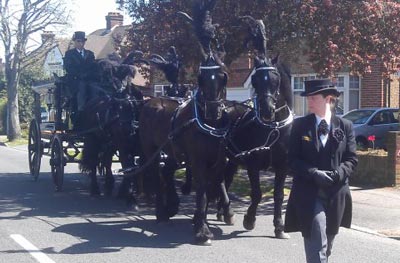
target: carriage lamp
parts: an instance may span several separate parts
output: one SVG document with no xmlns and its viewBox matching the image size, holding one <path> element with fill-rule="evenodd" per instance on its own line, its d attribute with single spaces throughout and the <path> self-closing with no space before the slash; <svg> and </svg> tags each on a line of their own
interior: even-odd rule
<svg viewBox="0 0 400 263">
<path fill-rule="evenodd" d="M 49 116 L 49 121 L 54 121 L 54 112 L 53 108 L 54 102 L 54 95 L 53 88 L 49 88 L 47 93 L 45 97 L 45 100 L 48 108 Z"/>
<path fill-rule="evenodd" d="M 50 110 L 50 109 L 54 103 L 54 97 L 53 88 L 49 88 L 47 93 L 45 97 L 45 100 L 48 107 L 48 110 Z"/>
</svg>

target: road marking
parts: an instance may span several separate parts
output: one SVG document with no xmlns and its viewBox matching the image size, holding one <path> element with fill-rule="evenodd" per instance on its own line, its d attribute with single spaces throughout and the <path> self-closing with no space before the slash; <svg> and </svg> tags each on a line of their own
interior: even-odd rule
<svg viewBox="0 0 400 263">
<path fill-rule="evenodd" d="M 17 234 L 13 234 L 9 236 L 17 243 L 27 251 L 39 262 L 42 263 L 55 263 L 55 261 L 54 261 L 47 256 L 47 255 L 42 252 L 26 239 L 21 235 Z"/>
</svg>

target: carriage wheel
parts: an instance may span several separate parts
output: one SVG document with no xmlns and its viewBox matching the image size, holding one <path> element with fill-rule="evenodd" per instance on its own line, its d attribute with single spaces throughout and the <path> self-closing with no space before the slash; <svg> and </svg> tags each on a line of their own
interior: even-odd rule
<svg viewBox="0 0 400 263">
<path fill-rule="evenodd" d="M 55 190 L 58 192 L 62 190 L 64 171 L 65 160 L 64 155 L 62 143 L 62 139 L 57 135 L 55 135 L 52 141 L 51 148 L 51 157 L 50 162 L 52 175 L 54 184 L 55 184 Z"/>
<path fill-rule="evenodd" d="M 28 138 L 28 156 L 30 173 L 32 176 L 35 182 L 38 178 L 40 170 L 41 160 L 43 149 L 42 145 L 41 138 L 40 128 L 38 122 L 34 119 L 33 119 L 30 124 Z"/>
</svg>

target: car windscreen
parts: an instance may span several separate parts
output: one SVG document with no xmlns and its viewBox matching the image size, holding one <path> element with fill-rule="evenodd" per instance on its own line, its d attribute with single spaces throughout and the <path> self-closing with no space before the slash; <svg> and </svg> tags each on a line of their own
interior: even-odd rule
<svg viewBox="0 0 400 263">
<path fill-rule="evenodd" d="M 359 111 L 353 111 L 346 114 L 342 116 L 344 118 L 349 120 L 353 122 L 353 124 L 364 124 L 374 112 L 374 110 L 361 110 Z"/>
</svg>

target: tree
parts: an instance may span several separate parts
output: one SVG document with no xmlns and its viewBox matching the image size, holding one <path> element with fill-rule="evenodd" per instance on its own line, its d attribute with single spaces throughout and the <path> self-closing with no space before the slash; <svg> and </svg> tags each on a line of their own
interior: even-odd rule
<svg viewBox="0 0 400 263">
<path fill-rule="evenodd" d="M 331 76 L 345 67 L 349 67 L 354 73 L 363 74 L 369 71 L 371 61 L 378 59 L 384 66 L 384 74 L 390 74 L 393 70 L 393 65 L 400 56 L 400 20 L 400 6 L 399 1 L 391 0 L 301 0 L 296 1 L 290 0 L 219 0 L 212 15 L 214 22 L 219 24 L 219 31 L 227 36 L 225 48 L 227 53 L 226 60 L 227 65 L 246 50 L 243 44 L 246 26 L 238 20 L 240 16 L 250 15 L 256 19 L 262 19 L 266 27 L 268 49 L 273 53 L 283 55 L 289 62 L 296 61 L 299 55 L 304 54 L 308 55 L 310 64 L 320 76 Z M 119 5 L 128 11 L 134 22 L 133 26 L 129 34 L 129 41 L 132 48 L 138 48 L 150 52 L 165 52 L 170 45 L 175 45 L 186 66 L 194 67 L 199 60 L 199 53 L 195 52 L 197 45 L 192 29 L 175 13 L 181 10 L 190 14 L 193 1 L 183 0 L 115 0 Z"/>
<path fill-rule="evenodd" d="M 36 81 L 48 79 L 45 73 L 41 64 L 36 65 L 32 65 L 26 68 L 21 74 L 18 90 L 19 108 L 19 119 L 21 123 L 28 124 L 34 116 L 34 92 L 32 88 L 32 84 Z"/>
<path fill-rule="evenodd" d="M 195 35 L 190 23 L 187 23 L 185 19 L 177 14 L 178 11 L 182 11 L 191 15 L 193 1 L 181 0 L 172 0 L 168 1 L 162 0 L 137 1 L 133 0 L 128 1 L 120 0 L 116 2 L 126 9 L 133 19 L 134 23 L 132 28 L 129 33 L 129 43 L 132 48 L 136 48 L 151 53 L 165 53 L 170 45 L 174 45 L 177 49 L 185 67 L 182 69 L 193 68 L 197 68 L 201 55 Z M 271 3 L 271 1 L 259 1 L 229 0 L 218 2 L 212 16 L 215 23 L 219 24 L 218 30 L 219 34 L 218 39 L 226 38 L 225 45 L 227 52 L 224 63 L 228 65 L 242 53 L 246 51 L 246 47 L 242 44 L 247 33 L 247 27 L 238 17 L 250 14 L 257 19 L 265 19 L 271 47 L 272 40 L 271 34 L 274 34 L 274 45 L 277 46 L 279 42 L 293 46 L 297 45 L 295 41 L 289 42 L 282 42 L 281 39 L 284 35 L 279 32 L 280 25 L 274 21 L 267 19 L 267 11 L 273 19 L 279 19 L 279 14 L 273 12 L 283 12 L 287 9 L 269 9 L 270 5 L 277 5 L 277 3 Z M 286 28 L 292 28 L 294 26 L 292 21 L 288 21 Z M 285 8 L 290 9 L 289 3 L 294 1 L 285 1 L 288 3 Z M 293 50 L 291 47 L 286 50 Z"/>
<path fill-rule="evenodd" d="M 34 37 L 50 28 L 55 29 L 59 26 L 66 25 L 69 18 L 69 13 L 63 0 L 22 0 L 18 2 L 7 0 L 0 0 L 0 39 L 4 45 L 5 61 L 5 74 L 7 94 L 7 136 L 9 140 L 13 140 L 21 136 L 21 131 L 19 118 L 18 89 L 21 74 L 28 66 L 36 63 L 42 60 L 53 46 L 52 38 L 46 39 L 38 46 L 30 46 Z"/>
<path fill-rule="evenodd" d="M 396 1 L 383 1 L 377 0 L 355 1 L 345 0 L 347 1 L 322 0 L 324 1 L 303 1 L 300 10 L 300 16 L 305 18 L 302 31 L 305 33 L 308 48 L 307 52 L 315 70 L 323 75 L 330 76 L 345 66 L 349 66 L 353 72 L 362 74 L 370 71 L 370 64 L 374 59 L 382 63 L 384 76 L 394 72 L 394 71 L 400 57 L 400 32 L 399 28 L 400 18 L 400 4 Z"/>
</svg>

